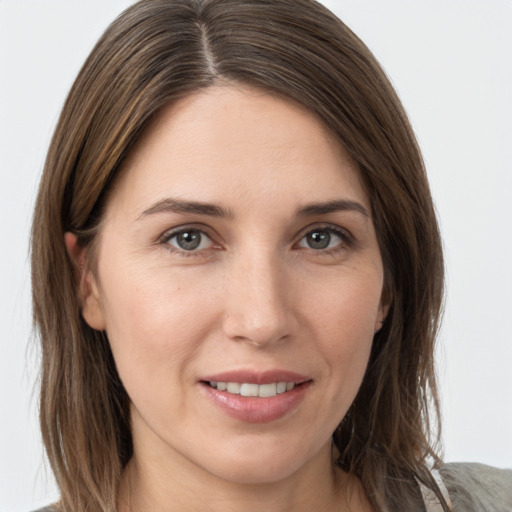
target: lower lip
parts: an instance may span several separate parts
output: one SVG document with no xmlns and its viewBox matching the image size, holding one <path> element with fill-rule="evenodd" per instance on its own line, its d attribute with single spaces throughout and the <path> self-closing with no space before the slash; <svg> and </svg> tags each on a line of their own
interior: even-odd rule
<svg viewBox="0 0 512 512">
<path fill-rule="evenodd" d="M 205 383 L 201 383 L 201 386 L 208 397 L 214 404 L 218 406 L 230 417 L 249 423 L 267 423 L 275 421 L 281 418 L 295 410 L 303 399 L 311 382 L 312 381 L 308 381 L 297 386 L 293 389 L 284 393 L 278 394 L 272 397 L 246 397 L 241 395 L 233 394 L 215 389 Z"/>
</svg>

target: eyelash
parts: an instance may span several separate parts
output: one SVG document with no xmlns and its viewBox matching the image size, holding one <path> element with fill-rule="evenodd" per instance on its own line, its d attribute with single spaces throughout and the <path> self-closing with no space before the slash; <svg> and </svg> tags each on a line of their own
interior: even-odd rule
<svg viewBox="0 0 512 512">
<path fill-rule="evenodd" d="M 166 249 L 175 254 L 177 254 L 183 257 L 190 257 L 197 256 L 201 254 L 204 254 L 204 250 L 187 250 L 176 247 L 171 246 L 169 242 L 174 238 L 182 234 L 189 232 L 199 233 L 201 236 L 205 236 L 212 241 L 212 245 L 218 245 L 213 242 L 212 238 L 203 228 L 195 226 L 187 226 L 185 227 L 181 227 L 171 231 L 165 233 L 158 239 L 158 243 L 166 246 Z"/>
<path fill-rule="evenodd" d="M 309 226 L 303 231 L 294 245 L 298 244 L 308 235 L 318 231 L 334 234 L 342 241 L 334 247 L 322 249 L 303 248 L 319 255 L 331 255 L 353 246 L 356 241 L 350 232 L 338 226 L 329 224 L 320 224 L 316 226 Z M 166 246 L 169 251 L 184 257 L 191 257 L 201 255 L 205 249 L 193 250 L 187 250 L 171 246 L 168 242 L 181 234 L 189 232 L 194 232 L 206 237 L 211 240 L 213 246 L 219 248 L 218 244 L 213 241 L 211 236 L 203 229 L 199 227 L 188 226 L 176 229 L 165 233 L 158 239 L 158 243 Z"/>
<path fill-rule="evenodd" d="M 336 235 L 342 242 L 331 248 L 319 249 L 308 248 L 308 249 L 316 254 L 328 256 L 337 254 L 337 253 L 353 246 L 355 242 L 353 235 L 347 230 L 336 225 L 328 224 L 319 224 L 315 226 L 308 226 L 302 233 L 299 239 L 299 243 L 309 234 L 311 234 L 317 231 L 325 232 Z"/>
</svg>

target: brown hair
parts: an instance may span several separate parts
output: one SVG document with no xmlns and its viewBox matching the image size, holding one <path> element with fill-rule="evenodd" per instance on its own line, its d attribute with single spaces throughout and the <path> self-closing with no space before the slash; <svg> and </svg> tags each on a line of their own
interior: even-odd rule
<svg viewBox="0 0 512 512">
<path fill-rule="evenodd" d="M 51 142 L 35 208 L 32 236 L 32 276 L 34 316 L 42 344 L 40 420 L 46 451 L 61 492 L 62 511 L 115 511 L 120 473 L 132 454 L 128 398 L 117 374 L 106 334 L 91 329 L 83 319 L 74 268 L 63 243 L 66 230 L 77 234 L 79 246 L 88 247 L 96 238 L 107 193 L 122 163 L 146 127 L 164 106 L 222 79 L 248 85 L 295 100 L 313 112 L 333 132 L 358 164 L 361 179 L 368 194 L 385 270 L 385 291 L 392 304 L 383 328 L 375 335 L 369 366 L 356 399 L 333 436 L 342 467 L 358 475 L 377 511 L 415 510 L 420 507 L 417 479 L 433 489 L 445 504 L 427 468 L 429 461 L 440 463 L 436 453 L 439 409 L 433 360 L 434 344 L 442 304 L 443 266 L 440 237 L 421 155 L 404 111 L 390 83 L 367 47 L 334 15 L 313 0 L 143 0 L 126 10 L 106 31 L 83 66 L 69 94 Z"/>
</svg>

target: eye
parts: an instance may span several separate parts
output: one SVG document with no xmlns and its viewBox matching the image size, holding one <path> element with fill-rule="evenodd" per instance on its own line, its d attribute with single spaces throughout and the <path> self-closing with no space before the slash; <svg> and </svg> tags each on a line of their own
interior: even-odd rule
<svg viewBox="0 0 512 512">
<path fill-rule="evenodd" d="M 320 251 L 323 250 L 333 249 L 349 243 L 349 236 L 341 230 L 330 227 L 323 227 L 311 230 L 305 234 L 298 244 L 301 247 Z"/>
<path fill-rule="evenodd" d="M 174 248 L 182 251 L 191 252 L 206 249 L 212 246 L 213 244 L 212 240 L 203 232 L 197 229 L 184 229 L 180 231 L 172 233 L 165 238 L 163 242 L 168 244 Z"/>
</svg>

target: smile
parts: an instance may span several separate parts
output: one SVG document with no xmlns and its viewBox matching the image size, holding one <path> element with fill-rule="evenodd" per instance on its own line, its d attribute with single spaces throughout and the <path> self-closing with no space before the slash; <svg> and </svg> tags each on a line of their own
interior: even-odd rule
<svg viewBox="0 0 512 512">
<path fill-rule="evenodd" d="M 266 398 L 275 396 L 293 390 L 295 386 L 295 382 L 278 382 L 263 384 L 248 383 L 228 382 L 224 382 L 208 381 L 209 386 L 220 391 L 225 391 L 230 394 L 239 395 L 246 397 L 262 397 Z"/>
<path fill-rule="evenodd" d="M 224 376 L 225 380 L 202 379 L 200 388 L 209 401 L 234 420 L 250 423 L 267 423 L 278 420 L 286 416 L 298 407 L 308 393 L 313 381 L 309 379 L 296 378 L 294 382 L 291 374 L 286 375 L 286 380 L 280 380 L 285 376 L 281 374 L 275 381 L 270 380 L 269 376 L 260 376 L 259 380 L 265 381 L 259 384 L 255 382 L 256 378 L 251 379 L 247 374 L 245 379 L 239 379 L 237 383 L 234 375 Z"/>
<path fill-rule="evenodd" d="M 224 413 L 236 420 L 251 423 L 266 423 L 278 420 L 295 410 L 309 393 L 313 380 L 310 376 L 283 369 L 275 369 L 256 371 L 252 369 L 240 369 L 205 375 L 199 381 L 201 391 L 207 399 Z"/>
</svg>

